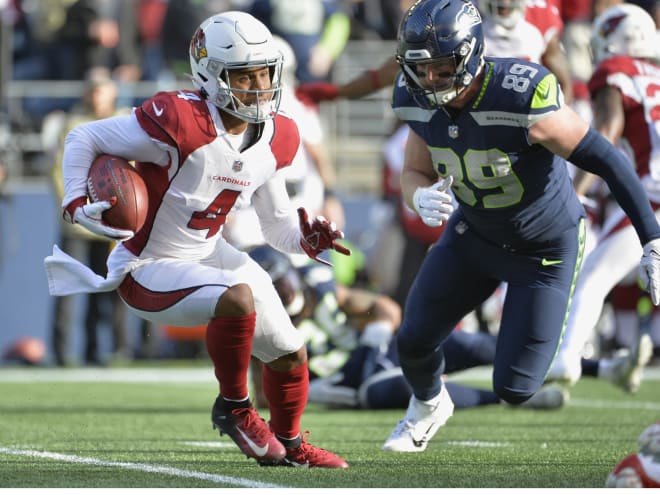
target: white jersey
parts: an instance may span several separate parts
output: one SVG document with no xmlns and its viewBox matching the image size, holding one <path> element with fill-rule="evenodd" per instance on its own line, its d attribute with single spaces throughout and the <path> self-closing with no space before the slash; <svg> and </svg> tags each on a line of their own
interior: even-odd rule
<svg viewBox="0 0 660 495">
<path fill-rule="evenodd" d="M 195 260 L 206 257 L 215 250 L 227 215 L 230 211 L 254 205 L 260 217 L 265 239 L 282 251 L 301 253 L 300 236 L 296 217 L 292 215 L 282 175 L 275 173 L 291 164 L 298 150 L 300 141 L 296 125 L 293 120 L 281 114 L 263 124 L 260 136 L 250 136 L 248 132 L 239 140 L 252 141 L 244 150 L 224 129 L 216 108 L 202 100 L 198 92 L 179 92 L 160 93 L 148 100 L 130 116 L 98 121 L 75 131 L 77 139 L 73 141 L 63 159 L 65 187 L 64 206 L 77 197 L 86 195 L 87 168 L 76 165 L 80 163 L 91 163 L 92 157 L 102 153 L 116 154 L 134 160 L 149 189 L 150 204 L 146 224 L 132 239 L 119 245 L 135 257 L 145 259 L 162 257 Z"/>
<path fill-rule="evenodd" d="M 485 18 L 482 24 L 485 42 L 485 55 L 489 56 L 505 58 L 519 58 L 540 64 L 541 58 L 547 47 L 547 43 L 542 33 L 536 26 L 521 18 L 512 29 L 507 29 L 500 25 L 493 22 L 489 19 Z"/>
<path fill-rule="evenodd" d="M 297 217 L 290 207 L 282 170 L 291 164 L 301 144 L 297 126 L 291 118 L 280 114 L 258 126 L 253 125 L 241 136 L 226 133 L 217 109 L 203 100 L 197 91 L 157 93 L 129 115 L 93 122 L 76 128 L 68 135 L 63 160 L 65 192 L 63 206 L 87 194 L 86 180 L 90 164 L 98 154 L 109 153 L 135 161 L 149 191 L 149 205 L 146 223 L 132 239 L 118 244 L 108 259 L 108 277 L 104 279 L 56 248 L 45 261 L 51 295 L 118 290 L 122 298 L 138 316 L 158 323 L 179 326 L 197 326 L 213 319 L 217 301 L 227 288 L 242 283 L 249 284 L 254 297 L 257 319 L 252 353 L 266 363 L 300 348 L 302 339 L 291 323 L 266 272 L 245 253 L 240 252 L 224 240 L 221 230 L 230 211 L 255 205 L 265 240 L 282 252 L 303 253 Z"/>
</svg>

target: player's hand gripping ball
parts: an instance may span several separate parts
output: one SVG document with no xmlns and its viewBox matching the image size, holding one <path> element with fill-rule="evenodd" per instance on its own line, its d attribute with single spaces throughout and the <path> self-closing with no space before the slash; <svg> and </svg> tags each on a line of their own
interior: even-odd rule
<svg viewBox="0 0 660 495">
<path fill-rule="evenodd" d="M 120 157 L 105 154 L 97 157 L 92 164 L 88 176 L 88 194 L 91 202 L 108 201 L 113 205 L 102 213 L 102 219 L 105 224 L 114 228 L 136 232 L 142 228 L 146 219 L 148 207 L 148 194 L 145 182 L 137 170 L 126 160 Z"/>
</svg>

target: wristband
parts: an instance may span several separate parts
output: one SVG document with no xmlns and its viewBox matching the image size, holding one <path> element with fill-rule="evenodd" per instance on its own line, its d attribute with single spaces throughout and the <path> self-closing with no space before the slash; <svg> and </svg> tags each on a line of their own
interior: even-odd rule
<svg viewBox="0 0 660 495">
<path fill-rule="evenodd" d="M 87 204 L 87 199 L 84 195 L 71 201 L 63 210 L 63 219 L 68 222 L 74 224 L 74 216 L 76 209 Z"/>
</svg>

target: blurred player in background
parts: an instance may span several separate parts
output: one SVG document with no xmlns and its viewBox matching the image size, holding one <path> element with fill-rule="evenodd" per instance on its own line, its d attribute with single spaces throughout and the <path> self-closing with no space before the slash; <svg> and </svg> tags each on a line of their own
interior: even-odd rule
<svg viewBox="0 0 660 495">
<path fill-rule="evenodd" d="M 622 167 L 631 170 L 635 169 L 644 186 L 656 216 L 660 216 L 660 85 L 659 51 L 653 19 L 640 7 L 630 4 L 620 4 L 608 9 L 594 21 L 591 44 L 595 67 L 589 85 L 594 105 L 594 127 L 612 143 L 622 145 L 632 151 L 625 159 L 621 150 L 612 151 L 621 156 Z M 581 376 L 580 357 L 586 342 L 592 336 L 608 294 L 620 282 L 637 282 L 636 266 L 642 251 L 636 240 L 635 228 L 620 206 L 609 214 L 596 246 L 587 256 L 578 279 L 564 337 L 558 354 L 548 375 L 548 380 L 560 380 L 573 385 Z M 633 358 L 642 366 L 652 357 L 653 347 L 650 335 L 642 331 L 634 341 L 631 351 Z M 579 170 L 573 180 L 577 194 L 585 194 L 595 176 Z"/>
</svg>

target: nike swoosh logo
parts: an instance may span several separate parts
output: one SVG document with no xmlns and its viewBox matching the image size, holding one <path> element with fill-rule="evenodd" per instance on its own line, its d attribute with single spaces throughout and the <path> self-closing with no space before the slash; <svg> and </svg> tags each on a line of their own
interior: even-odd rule
<svg viewBox="0 0 660 495">
<path fill-rule="evenodd" d="M 258 457 L 262 457 L 267 454 L 268 448 L 268 443 L 262 447 L 253 442 L 240 428 L 236 427 L 236 429 L 240 434 L 249 446 L 254 452 Z"/>
<path fill-rule="evenodd" d="M 156 102 L 152 102 L 152 106 L 155 113 L 157 117 L 159 117 L 163 114 L 164 110 L 165 109 L 159 108 L 157 107 L 155 103 Z"/>
<path fill-rule="evenodd" d="M 549 84 L 544 95 L 543 96 L 544 99 L 547 100 L 550 94 L 550 88 Z"/>
<path fill-rule="evenodd" d="M 549 260 L 545 258 L 542 258 L 541 264 L 543 265 L 541 266 L 548 266 L 557 265 L 563 263 L 563 261 L 561 260 Z"/>
</svg>

